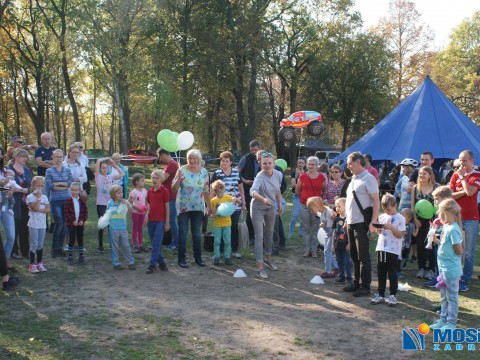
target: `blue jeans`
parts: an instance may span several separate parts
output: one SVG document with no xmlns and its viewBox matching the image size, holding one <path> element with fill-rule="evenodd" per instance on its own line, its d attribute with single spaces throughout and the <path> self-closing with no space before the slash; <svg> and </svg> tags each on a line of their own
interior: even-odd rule
<svg viewBox="0 0 480 360">
<path fill-rule="evenodd" d="M 7 211 L 9 210 L 0 212 L 0 218 L 2 222 L 5 234 L 6 240 L 5 238 L 4 248 L 6 259 L 9 259 L 14 245 L 15 239 L 15 225 L 14 216 Z"/>
<path fill-rule="evenodd" d="M 440 318 L 449 323 L 456 325 L 458 314 L 458 303 L 459 281 L 459 277 L 454 277 L 456 278 L 445 279 L 446 287 L 440 287 L 441 301 L 441 309 Z"/>
<path fill-rule="evenodd" d="M 64 205 L 67 200 L 55 200 L 50 203 L 51 207 L 51 211 L 55 224 L 53 235 L 52 244 L 52 250 L 62 250 L 66 232 L 64 210 Z"/>
<path fill-rule="evenodd" d="M 349 282 L 353 281 L 352 280 L 352 265 L 349 252 L 345 250 L 335 249 L 335 253 L 338 264 L 339 270 L 340 271 L 339 276 L 340 279 L 345 279 Z"/>
<path fill-rule="evenodd" d="M 164 235 L 164 231 L 165 221 L 149 221 L 147 225 L 148 231 L 152 246 L 151 256 L 149 264 L 150 266 L 155 267 L 157 263 L 160 264 L 165 264 L 165 261 L 162 255 L 161 247 L 163 240 Z"/>
<path fill-rule="evenodd" d="M 293 206 L 292 210 L 290 223 L 289 227 L 289 231 L 288 236 L 292 236 L 295 230 L 296 223 L 298 218 L 300 214 L 300 197 L 295 194 L 293 194 Z"/>
<path fill-rule="evenodd" d="M 178 242 L 178 262 L 184 262 L 186 259 L 186 240 L 188 229 L 189 220 L 191 222 L 192 242 L 194 254 L 195 261 L 201 261 L 201 226 L 204 215 L 203 211 L 187 211 L 178 215 L 178 225 L 179 229 Z"/>
<path fill-rule="evenodd" d="M 463 220 L 462 222 L 465 235 L 464 254 L 464 261 L 463 274 L 461 278 L 461 281 L 468 284 L 472 277 L 474 268 L 475 246 L 478 227 L 478 220 Z"/>
<path fill-rule="evenodd" d="M 179 228 L 178 229 L 177 218 L 176 203 L 176 199 L 174 199 L 169 201 L 169 208 L 170 214 L 169 212 L 170 220 L 170 229 L 172 237 L 172 241 L 171 244 L 177 246 L 178 242 Z"/>
<path fill-rule="evenodd" d="M 325 229 L 327 234 L 327 238 L 325 242 L 324 260 L 325 262 L 325 270 L 326 272 L 330 272 L 332 271 L 332 267 L 334 268 L 338 268 L 337 260 L 336 259 L 334 255 L 331 250 L 332 248 L 332 233 L 333 231 L 331 227 Z"/>
</svg>

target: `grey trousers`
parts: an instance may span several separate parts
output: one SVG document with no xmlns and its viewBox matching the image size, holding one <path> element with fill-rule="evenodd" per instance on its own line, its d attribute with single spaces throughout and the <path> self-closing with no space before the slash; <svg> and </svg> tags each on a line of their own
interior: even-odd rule
<svg viewBox="0 0 480 360">
<path fill-rule="evenodd" d="M 301 226 L 302 238 L 304 242 L 305 251 L 306 250 L 316 251 L 318 243 L 317 234 L 319 229 L 320 223 L 320 218 L 316 217 L 316 215 L 310 211 L 306 205 L 301 204 L 300 214 L 301 222 Z"/>
<path fill-rule="evenodd" d="M 263 262 L 263 255 L 265 249 L 265 255 L 271 255 L 273 242 L 273 234 L 277 212 L 274 207 L 264 208 L 256 207 L 254 202 L 251 207 L 251 217 L 254 229 L 255 237 L 255 255 L 257 263 Z"/>
<path fill-rule="evenodd" d="M 110 236 L 112 253 L 113 266 L 121 265 L 119 257 L 119 253 L 121 252 L 123 256 L 128 262 L 129 266 L 134 264 L 134 258 L 131 251 L 128 238 L 128 234 L 127 230 L 110 230 Z"/>
</svg>

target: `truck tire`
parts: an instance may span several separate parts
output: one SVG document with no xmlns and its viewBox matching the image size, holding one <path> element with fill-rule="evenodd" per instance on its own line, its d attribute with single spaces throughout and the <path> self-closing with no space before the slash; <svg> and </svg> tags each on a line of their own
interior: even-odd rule
<svg viewBox="0 0 480 360">
<path fill-rule="evenodd" d="M 279 132 L 279 139 L 280 141 L 284 141 L 286 142 L 294 140 L 296 136 L 295 131 L 293 128 L 289 127 L 284 127 L 286 128 L 281 128 Z"/>
<path fill-rule="evenodd" d="M 317 120 L 313 120 L 315 121 L 310 122 L 307 127 L 308 133 L 313 136 L 318 136 L 322 134 L 324 129 L 324 125 L 323 122 Z"/>
</svg>

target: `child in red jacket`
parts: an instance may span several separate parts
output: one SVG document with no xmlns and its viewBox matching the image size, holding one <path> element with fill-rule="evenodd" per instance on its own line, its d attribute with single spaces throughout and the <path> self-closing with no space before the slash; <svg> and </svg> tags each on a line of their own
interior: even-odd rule
<svg viewBox="0 0 480 360">
<path fill-rule="evenodd" d="M 88 210 L 85 201 L 80 196 L 80 184 L 75 182 L 70 185 L 69 190 L 71 197 L 67 199 L 64 206 L 65 220 L 66 227 L 68 228 L 69 234 L 68 257 L 66 262 L 70 265 L 74 265 L 73 252 L 75 242 L 78 242 L 79 258 L 79 264 L 85 264 L 85 259 L 83 253 L 83 240 L 84 224 L 88 217 Z"/>
</svg>

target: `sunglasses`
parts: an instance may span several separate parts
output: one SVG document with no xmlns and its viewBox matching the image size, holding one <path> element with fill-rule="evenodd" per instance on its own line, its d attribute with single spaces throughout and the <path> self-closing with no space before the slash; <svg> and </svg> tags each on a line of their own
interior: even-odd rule
<svg viewBox="0 0 480 360">
<path fill-rule="evenodd" d="M 330 173 L 342 173 L 339 171 L 330 171 Z"/>
<path fill-rule="evenodd" d="M 274 155 L 270 152 L 263 152 L 261 156 L 263 157 L 261 158 L 267 157 L 271 157 Z"/>
<path fill-rule="evenodd" d="M 453 166 L 453 169 L 458 169 L 461 167 L 459 166 Z"/>
</svg>

